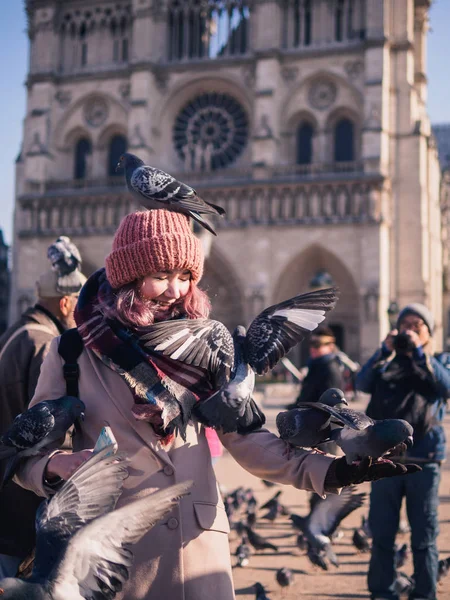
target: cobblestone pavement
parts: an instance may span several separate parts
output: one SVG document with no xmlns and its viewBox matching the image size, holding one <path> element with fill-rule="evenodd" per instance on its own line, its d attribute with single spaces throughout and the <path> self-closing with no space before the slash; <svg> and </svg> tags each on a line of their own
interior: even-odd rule
<svg viewBox="0 0 450 600">
<path fill-rule="evenodd" d="M 296 535 L 291 526 L 288 517 L 281 517 L 273 524 L 259 520 L 255 529 L 279 547 L 279 553 L 265 552 L 251 555 L 249 567 L 244 568 L 233 568 L 233 573 L 237 600 L 255 599 L 252 584 L 259 581 L 265 585 L 270 599 L 293 600 L 299 598 L 307 600 L 323 600 L 335 598 L 350 599 L 369 598 L 366 585 L 366 575 L 368 567 L 369 554 L 358 554 L 351 541 L 353 528 L 360 525 L 362 515 L 368 512 L 368 503 L 356 511 L 345 520 L 343 530 L 344 536 L 333 545 L 341 565 L 337 568 L 331 566 L 327 573 L 313 567 L 305 555 L 295 545 Z M 216 465 L 217 476 L 221 485 L 230 491 L 240 485 L 253 488 L 260 504 L 270 498 L 276 490 L 283 489 L 280 500 L 293 512 L 300 514 L 308 513 L 308 493 L 289 486 L 266 488 L 259 479 L 255 478 L 240 467 L 231 456 L 225 454 Z M 440 558 L 450 557 L 450 463 L 443 465 L 439 506 L 440 532 L 438 543 Z M 276 415 L 293 396 L 285 397 L 278 395 L 264 399 L 263 407 L 267 417 L 269 429 L 275 431 L 274 424 Z M 287 590 L 281 590 L 275 579 L 276 570 L 284 566 L 294 570 L 294 584 Z M 439 584 L 438 599 L 450 599 L 450 575 Z M 233 554 L 239 540 L 235 532 L 230 533 L 230 546 Z M 401 570 L 412 575 L 412 562 L 410 558 Z M 399 534 L 396 542 L 409 543 L 409 534 Z M 448 439 L 450 439 L 450 413 L 446 416 L 445 423 Z M 366 403 L 361 401 L 352 403 L 352 407 L 364 409 Z M 361 484 L 360 490 L 370 492 L 370 484 Z M 232 556 L 232 565 L 236 561 Z"/>
</svg>

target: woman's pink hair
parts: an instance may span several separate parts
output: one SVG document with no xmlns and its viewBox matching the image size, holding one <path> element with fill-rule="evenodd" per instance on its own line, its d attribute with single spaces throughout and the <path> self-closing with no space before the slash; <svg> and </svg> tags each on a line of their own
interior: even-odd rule
<svg viewBox="0 0 450 600">
<path fill-rule="evenodd" d="M 103 313 L 109 318 L 116 319 L 126 326 L 134 328 L 141 328 L 151 326 L 155 321 L 155 315 L 158 310 L 157 304 L 145 300 L 140 296 L 139 291 L 141 283 L 136 281 L 122 287 L 114 293 L 115 297 L 114 305 L 110 306 L 102 305 Z M 209 315 L 211 308 L 210 300 L 205 292 L 197 287 L 196 283 L 191 281 L 189 290 L 186 296 L 174 303 L 169 312 L 165 316 L 165 320 L 181 316 L 187 317 L 188 319 L 205 318 Z"/>
</svg>

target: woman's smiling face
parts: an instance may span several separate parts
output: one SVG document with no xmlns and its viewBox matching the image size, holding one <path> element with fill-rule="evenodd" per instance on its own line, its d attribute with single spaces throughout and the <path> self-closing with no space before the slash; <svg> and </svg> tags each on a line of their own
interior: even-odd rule
<svg viewBox="0 0 450 600">
<path fill-rule="evenodd" d="M 177 269 L 172 271 L 152 273 L 143 278 L 140 288 L 140 295 L 143 300 L 151 301 L 158 305 L 158 312 L 164 312 L 169 310 L 172 305 L 188 294 L 190 288 L 191 276 L 190 271 L 181 269 Z"/>
</svg>

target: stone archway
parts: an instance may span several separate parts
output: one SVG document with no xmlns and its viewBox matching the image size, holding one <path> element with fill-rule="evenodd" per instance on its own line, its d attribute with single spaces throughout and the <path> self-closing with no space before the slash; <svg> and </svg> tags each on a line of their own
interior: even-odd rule
<svg viewBox="0 0 450 600">
<path fill-rule="evenodd" d="M 354 359 L 358 359 L 360 347 L 359 298 L 358 289 L 350 272 L 342 260 L 334 254 L 319 245 L 313 245 L 292 259 L 279 278 L 274 293 L 274 302 L 278 302 L 301 293 L 308 291 L 310 281 L 319 270 L 325 270 L 330 274 L 335 284 L 340 290 L 340 297 L 336 307 L 327 317 L 324 323 L 340 332 L 342 337 L 342 349 Z M 303 344 L 292 351 L 292 359 L 298 364 L 304 363 L 307 356 L 307 346 Z"/>
<path fill-rule="evenodd" d="M 242 291 L 237 278 L 232 268 L 213 246 L 210 255 L 206 261 L 204 274 L 199 286 L 208 293 L 212 306 L 211 318 L 220 321 L 232 332 L 237 325 L 245 325 L 244 301 Z"/>
</svg>

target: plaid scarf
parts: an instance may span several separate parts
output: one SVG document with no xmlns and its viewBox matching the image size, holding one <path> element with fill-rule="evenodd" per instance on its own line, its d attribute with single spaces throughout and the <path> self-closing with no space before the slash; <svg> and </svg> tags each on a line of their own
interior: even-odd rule
<svg viewBox="0 0 450 600">
<path fill-rule="evenodd" d="M 208 374 L 205 370 L 182 363 L 151 353 L 142 337 L 149 329 L 131 330 L 116 320 L 108 318 L 104 315 L 104 306 L 112 307 L 114 303 L 114 292 L 106 277 L 105 269 L 100 269 L 91 276 L 82 289 L 75 312 L 75 320 L 84 345 L 92 351 L 110 368 L 119 374 L 131 389 L 135 402 L 132 411 L 135 419 L 148 421 L 163 444 L 168 444 L 177 432 L 186 440 L 186 427 L 196 402 L 208 398 L 214 390 Z"/>
</svg>

